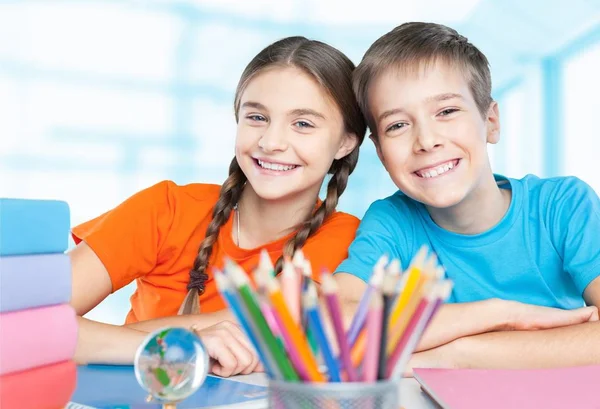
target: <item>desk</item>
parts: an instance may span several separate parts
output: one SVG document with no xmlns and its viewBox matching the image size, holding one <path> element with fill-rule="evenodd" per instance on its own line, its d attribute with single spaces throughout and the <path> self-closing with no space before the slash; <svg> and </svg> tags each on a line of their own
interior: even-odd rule
<svg viewBox="0 0 600 409">
<path fill-rule="evenodd" d="M 401 381 L 400 396 L 402 406 L 406 409 L 435 409 L 439 408 L 429 399 L 426 396 L 422 391 L 417 381 L 412 378 L 406 378 Z M 229 379 L 237 380 L 257 385 L 267 385 L 267 378 L 262 374 L 255 373 L 255 374 L 235 376 Z"/>
<path fill-rule="evenodd" d="M 137 383 L 132 366 L 95 366 L 87 367 L 78 367 L 78 381 L 77 388 L 72 398 L 76 403 L 85 403 L 103 401 L 107 404 L 116 405 L 132 401 L 145 401 L 146 394 Z M 438 407 L 428 399 L 421 390 L 419 385 L 413 378 L 408 378 L 401 381 L 399 394 L 402 406 L 406 409 L 435 409 Z M 228 378 L 232 381 L 238 381 L 253 385 L 267 386 L 268 378 L 262 372 L 248 375 L 242 375 Z M 227 389 L 225 393 L 230 393 L 238 387 L 222 385 Z M 251 405 L 255 407 L 260 407 L 259 401 L 257 405 Z M 268 407 L 265 402 L 264 408 Z"/>
</svg>

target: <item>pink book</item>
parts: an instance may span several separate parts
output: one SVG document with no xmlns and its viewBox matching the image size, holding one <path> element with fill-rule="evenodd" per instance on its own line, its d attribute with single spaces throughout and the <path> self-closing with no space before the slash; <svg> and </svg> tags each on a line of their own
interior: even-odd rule
<svg viewBox="0 0 600 409">
<path fill-rule="evenodd" d="M 53 306 L 0 314 L 0 375 L 7 374 L 40 366 L 69 360 L 73 358 L 77 339 L 77 325 L 75 313 L 71 306 L 67 304 Z"/>
<path fill-rule="evenodd" d="M 8 409 L 12 408 L 25 409 L 55 409 L 64 408 L 68 402 L 75 389 L 77 373 L 75 364 L 71 361 L 67 361 L 11 374 L 0 376 L 0 407 Z"/>
<path fill-rule="evenodd" d="M 414 376 L 426 393 L 443 409 L 521 409 L 535 408 L 554 409 L 576 408 L 581 409 L 600 409 L 600 401 L 598 397 L 598 387 L 600 379 L 600 366 L 585 366 L 564 368 L 519 370 L 487 370 L 421 369 L 414 369 Z"/>
</svg>

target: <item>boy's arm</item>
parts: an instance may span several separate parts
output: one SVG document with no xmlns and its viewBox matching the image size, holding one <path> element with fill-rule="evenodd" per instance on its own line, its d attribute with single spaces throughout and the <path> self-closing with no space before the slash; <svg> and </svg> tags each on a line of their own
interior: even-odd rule
<svg viewBox="0 0 600 409">
<path fill-rule="evenodd" d="M 600 364 L 600 349 L 597 344 L 600 337 L 600 323 L 596 309 L 596 314 L 590 318 L 591 322 L 557 328 L 535 331 L 494 332 L 461 338 L 443 346 L 415 354 L 409 364 L 408 373 L 415 367 L 481 368 L 536 368 Z M 600 276 L 585 289 L 584 296 L 588 304 L 600 307 Z"/>
</svg>

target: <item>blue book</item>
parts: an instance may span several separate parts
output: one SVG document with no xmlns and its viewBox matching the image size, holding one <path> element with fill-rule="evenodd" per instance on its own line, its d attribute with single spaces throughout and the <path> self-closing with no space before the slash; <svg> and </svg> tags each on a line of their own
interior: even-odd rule
<svg viewBox="0 0 600 409">
<path fill-rule="evenodd" d="M 77 381 L 77 386 L 70 403 L 64 409 L 161 409 L 162 405 L 155 402 L 148 403 L 146 399 L 148 394 L 138 383 L 135 376 L 133 366 L 90 365 L 88 366 L 78 366 Z M 176 405 L 178 409 L 229 408 L 241 409 L 262 408 L 267 408 L 267 387 L 245 383 L 231 379 L 222 378 L 208 375 L 202 386 L 191 396 Z"/>
<path fill-rule="evenodd" d="M 70 214 L 68 204 L 62 201 L 48 200 L 8 199 L 0 199 L 0 256 L 36 254 L 61 253 L 67 251 L 70 226 Z"/>
<path fill-rule="evenodd" d="M 18 256 L 0 256 L 0 313 L 68 303 L 71 297 L 71 269 L 70 258 L 66 253 Z"/>
</svg>

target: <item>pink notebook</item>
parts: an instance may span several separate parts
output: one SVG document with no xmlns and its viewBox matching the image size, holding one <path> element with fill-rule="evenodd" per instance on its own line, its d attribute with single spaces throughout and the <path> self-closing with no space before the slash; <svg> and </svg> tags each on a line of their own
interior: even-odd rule
<svg viewBox="0 0 600 409">
<path fill-rule="evenodd" d="M 77 324 L 74 310 L 67 304 L 56 306 L 32 309 L 0 314 L 0 375 L 7 374 L 40 366 L 69 360 L 73 358 L 77 339 Z"/>
<path fill-rule="evenodd" d="M 527 409 L 531 408 L 560 409 L 572 408 L 583 409 L 600 409 L 599 387 L 600 383 L 600 366 L 587 366 L 566 368 L 521 370 L 463 370 L 441 369 L 414 369 L 414 376 L 426 393 L 444 409 Z"/>
</svg>

